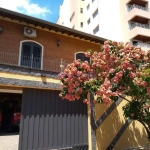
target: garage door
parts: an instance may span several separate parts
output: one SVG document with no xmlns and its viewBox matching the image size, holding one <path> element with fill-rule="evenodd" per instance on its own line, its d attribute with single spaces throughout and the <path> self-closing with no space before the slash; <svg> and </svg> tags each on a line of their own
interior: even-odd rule
<svg viewBox="0 0 150 150">
<path fill-rule="evenodd" d="M 87 106 L 81 101 L 70 102 L 66 100 L 62 100 L 59 96 L 59 91 L 40 90 L 28 89 L 23 89 L 22 102 L 22 112 L 20 130 L 19 146 L 19 150 L 38 150 L 59 149 L 70 147 L 83 146 L 87 147 L 88 140 L 87 121 Z"/>
</svg>

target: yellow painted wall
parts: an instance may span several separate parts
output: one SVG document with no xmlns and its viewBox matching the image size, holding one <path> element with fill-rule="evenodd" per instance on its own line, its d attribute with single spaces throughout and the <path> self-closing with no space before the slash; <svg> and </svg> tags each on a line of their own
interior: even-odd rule
<svg viewBox="0 0 150 150">
<path fill-rule="evenodd" d="M 143 128 L 142 124 L 137 121 L 133 121 L 128 127 L 121 137 L 118 141 L 114 148 L 115 150 L 119 150 L 125 148 L 131 147 L 135 147 L 143 145 L 148 144 L 148 141 L 147 141 L 145 129 Z"/>
<path fill-rule="evenodd" d="M 46 77 L 35 76 L 31 75 L 17 74 L 15 73 L 3 72 L 1 70 L 0 75 L 0 79 L 1 77 L 4 78 L 14 79 L 23 80 L 32 81 L 39 82 L 43 82 L 60 84 L 60 80 L 58 79 Z M 13 85 L 4 85 L 0 84 L 0 88 L 2 87 L 6 87 L 4 86 L 9 87 L 7 86 L 14 87 L 19 87 L 17 88 L 21 87 L 24 88 L 22 87 L 27 88 L 38 88 L 33 86 L 27 86 L 29 87 L 25 86 L 26 87 L 19 85 L 21 86 Z M 40 87 L 42 88 L 38 87 L 41 89 L 54 90 L 61 90 L 59 89 L 52 89 L 46 88 Z"/>
<path fill-rule="evenodd" d="M 113 110 L 111 114 L 108 116 L 97 130 L 96 134 L 97 138 L 97 150 L 106 150 L 106 149 L 109 145 L 120 129 L 124 124 L 125 122 L 125 118 L 123 115 L 122 106 L 123 106 L 127 103 L 124 101 L 122 101 L 118 106 L 117 108 Z M 114 150 L 120 150 L 120 149 L 129 147 L 134 146 L 142 145 L 146 144 L 147 141 L 145 137 L 145 132 L 141 124 L 137 122 L 134 122 L 129 125 L 129 126 L 125 131 L 117 143 L 114 148 Z M 96 107 L 96 119 L 97 119 L 109 108 L 103 104 L 97 104 Z"/>
<path fill-rule="evenodd" d="M 17 79 L 24 80 L 37 81 L 41 82 L 39 81 L 44 82 L 49 82 L 56 83 L 60 83 L 60 80 L 52 78 L 45 77 L 35 76 L 27 75 L 12 73 L 4 72 L 0 72 L 0 77 L 7 78 Z"/>
</svg>

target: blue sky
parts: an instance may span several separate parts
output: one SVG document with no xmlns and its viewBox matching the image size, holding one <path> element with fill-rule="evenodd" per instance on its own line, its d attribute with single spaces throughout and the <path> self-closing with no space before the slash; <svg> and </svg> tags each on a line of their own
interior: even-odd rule
<svg viewBox="0 0 150 150">
<path fill-rule="evenodd" d="M 59 11 L 59 6 L 62 4 L 63 0 L 0 0 L 0 7 L 4 8 L 18 12 L 31 16 L 45 20 L 55 23 L 56 23 L 57 19 L 58 19 Z"/>
</svg>

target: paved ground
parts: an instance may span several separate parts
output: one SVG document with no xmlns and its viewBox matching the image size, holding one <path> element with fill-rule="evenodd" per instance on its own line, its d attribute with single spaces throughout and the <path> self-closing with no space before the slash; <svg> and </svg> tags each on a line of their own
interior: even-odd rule
<svg viewBox="0 0 150 150">
<path fill-rule="evenodd" d="M 18 145 L 19 137 L 19 133 L 18 132 L 10 133 L 5 132 L 1 132 L 0 135 L 0 150 L 18 150 Z"/>
</svg>

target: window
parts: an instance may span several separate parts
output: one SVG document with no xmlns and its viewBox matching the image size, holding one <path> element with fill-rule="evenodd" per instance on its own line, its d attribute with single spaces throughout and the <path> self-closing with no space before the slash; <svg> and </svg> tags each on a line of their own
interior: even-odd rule
<svg viewBox="0 0 150 150">
<path fill-rule="evenodd" d="M 90 23 L 90 17 L 87 22 L 89 25 Z"/>
<path fill-rule="evenodd" d="M 70 18 L 70 23 L 74 17 L 74 13 L 75 15 L 74 11 Z"/>
<path fill-rule="evenodd" d="M 138 41 L 132 41 L 133 46 L 137 46 L 138 45 Z"/>
<path fill-rule="evenodd" d="M 87 10 L 91 9 L 90 8 L 90 4 L 87 5 Z"/>
<path fill-rule="evenodd" d="M 80 8 L 80 13 L 83 13 L 83 8 Z"/>
<path fill-rule="evenodd" d="M 31 68 L 41 69 L 42 63 L 41 65 L 42 61 L 42 46 L 36 43 L 32 42 L 23 42 L 22 45 L 21 49 L 20 62 L 20 66 L 23 66 Z"/>
<path fill-rule="evenodd" d="M 92 4 L 94 1 L 96 0 L 92 0 Z"/>
<path fill-rule="evenodd" d="M 93 34 L 96 34 L 99 30 L 99 25 L 97 26 L 96 27 L 93 31 Z"/>
<path fill-rule="evenodd" d="M 83 28 L 83 22 L 81 22 L 80 25 L 81 28 Z"/>
<path fill-rule="evenodd" d="M 96 17 L 98 13 L 98 8 L 93 14 L 93 18 L 95 18 Z"/>
<path fill-rule="evenodd" d="M 77 59 L 80 59 L 82 61 L 86 61 L 90 62 L 90 58 L 85 57 L 85 55 L 82 51 L 81 53 L 76 53 L 76 57 L 75 55 L 77 61 Z"/>
</svg>

